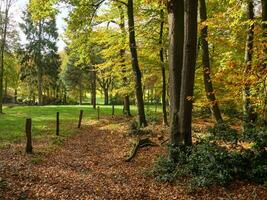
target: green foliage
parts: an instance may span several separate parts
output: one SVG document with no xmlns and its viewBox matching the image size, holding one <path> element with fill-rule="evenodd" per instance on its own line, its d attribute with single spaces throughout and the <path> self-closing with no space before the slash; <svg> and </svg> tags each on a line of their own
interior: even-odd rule
<svg viewBox="0 0 267 200">
<path fill-rule="evenodd" d="M 178 180 L 187 182 L 187 184 L 190 190 L 194 190 L 203 187 L 208 187 L 212 185 L 226 185 L 232 181 L 237 179 L 244 180 L 248 180 L 263 184 L 267 179 L 267 156 L 266 152 L 261 152 L 248 150 L 240 151 L 230 151 L 225 148 L 221 147 L 206 140 L 204 140 L 189 148 L 185 149 L 181 148 L 172 150 L 177 157 L 176 162 L 170 160 L 161 155 L 155 163 L 151 173 L 157 181 L 172 182 Z"/>
<path fill-rule="evenodd" d="M 216 123 L 214 126 L 214 127 L 208 129 L 208 131 L 212 134 L 213 138 L 217 140 L 228 141 L 236 144 L 238 140 L 238 133 L 236 129 L 231 128 L 231 126 L 226 123 Z"/>
<path fill-rule="evenodd" d="M 267 129 L 264 127 L 260 128 L 253 128 L 249 129 L 244 133 L 243 134 L 241 139 L 246 141 L 254 143 L 253 144 L 253 148 L 260 151 L 267 147 Z"/>
</svg>

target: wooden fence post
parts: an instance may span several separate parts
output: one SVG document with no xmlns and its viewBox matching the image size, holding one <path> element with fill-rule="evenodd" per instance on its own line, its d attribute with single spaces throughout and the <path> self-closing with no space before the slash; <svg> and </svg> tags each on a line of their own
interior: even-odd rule
<svg viewBox="0 0 267 200">
<path fill-rule="evenodd" d="M 25 127 L 26 137 L 27 141 L 26 139 L 26 153 L 31 154 L 32 152 L 32 148 L 33 150 L 32 145 L 32 120 L 33 119 L 29 118 L 27 120 L 26 118 L 26 123 Z"/>
<path fill-rule="evenodd" d="M 80 110 L 79 120 L 78 124 L 78 128 L 81 128 L 81 126 L 83 115 L 83 110 Z"/>
<path fill-rule="evenodd" d="M 59 117 L 59 112 L 57 112 L 56 117 L 56 135 L 59 136 L 59 124 L 60 126 Z"/>
<path fill-rule="evenodd" d="M 97 110 L 97 119 L 100 120 L 100 107 L 98 105 Z"/>
</svg>

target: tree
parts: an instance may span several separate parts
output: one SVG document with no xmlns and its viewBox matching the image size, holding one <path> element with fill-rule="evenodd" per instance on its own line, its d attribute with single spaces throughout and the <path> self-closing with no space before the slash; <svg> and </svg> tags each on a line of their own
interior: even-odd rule
<svg viewBox="0 0 267 200">
<path fill-rule="evenodd" d="M 182 72 L 181 93 L 180 97 L 179 120 L 179 128 L 180 134 L 184 139 L 184 145 L 192 145 L 192 114 L 194 90 L 195 68 L 196 63 L 197 45 L 197 17 L 198 1 L 194 0 L 187 0 L 185 4 L 185 33 L 184 48 L 183 67 Z"/>
<path fill-rule="evenodd" d="M 59 68 L 60 64 L 59 57 L 57 54 L 57 48 L 56 43 L 58 39 L 58 35 L 56 25 L 56 21 L 55 16 L 50 16 L 46 18 L 42 18 L 37 21 L 34 21 L 30 12 L 30 6 L 24 13 L 24 23 L 20 25 L 22 30 L 26 36 L 27 40 L 27 44 L 25 45 L 23 63 L 27 63 L 30 60 L 34 62 L 34 66 L 36 67 L 37 77 L 38 101 L 39 105 L 43 105 L 43 86 L 44 88 L 43 79 L 45 76 L 49 76 L 49 78 L 53 78 L 50 85 L 56 83 L 55 79 L 58 80 Z"/>
<path fill-rule="evenodd" d="M 177 147 L 183 143 L 183 138 L 179 131 L 178 122 L 179 121 L 178 117 L 179 113 L 181 81 L 181 75 L 183 63 L 183 57 L 184 35 L 184 0 L 168 0 L 168 12 L 169 34 L 169 80 L 170 102 L 170 143 L 172 147 Z M 170 159 L 175 160 L 175 156 L 170 150 Z"/>
<path fill-rule="evenodd" d="M 218 103 L 216 100 L 215 93 L 213 87 L 211 76 L 210 77 L 211 71 L 210 65 L 209 50 L 209 44 L 207 39 L 208 35 L 208 26 L 206 25 L 207 17 L 206 4 L 205 0 L 200 0 L 200 8 L 199 6 L 200 12 L 200 17 L 202 25 L 200 38 L 202 50 L 202 60 L 203 70 L 204 82 L 207 99 L 210 101 L 211 105 L 211 109 L 215 119 L 217 123 L 222 122 L 222 118 Z"/>
<path fill-rule="evenodd" d="M 0 31 L 1 40 L 0 49 L 0 90 L 0 114 L 4 113 L 3 112 L 3 85 L 4 67 L 4 54 L 6 46 L 7 35 L 9 30 L 8 31 L 8 27 L 10 22 L 10 9 L 14 1 L 12 0 L 5 0 L 0 2 L 0 26 L 1 24 Z"/>
<path fill-rule="evenodd" d="M 129 44 L 131 53 L 132 61 L 132 68 L 134 73 L 135 79 L 135 88 L 137 105 L 139 121 L 139 125 L 142 126 L 146 126 L 147 124 L 144 108 L 143 92 L 142 85 L 142 76 L 138 61 L 137 48 L 135 36 L 134 11 L 133 2 L 133 1 L 134 0 L 128 0 L 127 8 L 128 18 L 129 39 Z"/>
<path fill-rule="evenodd" d="M 161 8 L 160 13 L 160 20 L 161 18 L 160 25 L 160 36 L 159 38 L 160 52 L 159 51 L 161 65 L 162 81 L 162 103 L 163 119 L 163 123 L 164 125 L 168 125 L 167 115 L 166 104 L 166 72 L 164 60 L 164 55 L 163 40 L 164 22 L 164 12 L 163 8 Z"/>
<path fill-rule="evenodd" d="M 249 0 L 247 3 L 247 12 L 248 26 L 246 44 L 245 55 L 245 59 L 243 75 L 244 86 L 243 93 L 243 129 L 245 133 L 249 128 L 252 128 L 252 123 L 255 122 L 255 115 L 254 111 L 253 106 L 250 99 L 251 98 L 250 89 L 250 83 L 249 78 L 251 74 L 252 64 L 253 50 L 254 30 L 254 5 L 253 0 Z"/>
</svg>

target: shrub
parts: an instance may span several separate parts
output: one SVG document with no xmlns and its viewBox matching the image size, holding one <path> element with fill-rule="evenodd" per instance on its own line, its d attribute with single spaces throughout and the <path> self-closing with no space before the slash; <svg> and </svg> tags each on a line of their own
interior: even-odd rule
<svg viewBox="0 0 267 200">
<path fill-rule="evenodd" d="M 214 138 L 211 139 L 213 139 L 226 141 L 231 142 L 236 144 L 238 140 L 238 134 L 237 130 L 234 129 L 230 127 L 231 126 L 225 123 L 216 123 L 214 127 L 208 129 L 208 131 L 212 134 Z"/>
</svg>

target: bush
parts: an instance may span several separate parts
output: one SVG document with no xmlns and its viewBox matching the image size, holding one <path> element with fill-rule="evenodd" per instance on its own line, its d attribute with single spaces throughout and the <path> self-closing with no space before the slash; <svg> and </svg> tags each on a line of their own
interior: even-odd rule
<svg viewBox="0 0 267 200">
<path fill-rule="evenodd" d="M 219 146 L 211 143 L 207 140 L 203 140 L 190 148 L 170 149 L 177 155 L 177 162 L 173 162 L 162 156 L 157 159 L 151 174 L 159 181 L 174 181 L 183 178 L 191 190 L 194 190 L 203 187 L 207 187 L 213 185 L 226 185 L 232 181 L 238 179 L 243 180 L 247 180 L 262 184 L 266 182 L 267 178 L 267 156 L 266 152 L 259 152 L 250 150 L 238 151 L 230 151 L 225 148 Z"/>
<path fill-rule="evenodd" d="M 238 140 L 238 134 L 237 130 L 234 129 L 230 127 L 231 126 L 225 123 L 216 123 L 214 127 L 213 128 L 209 128 L 208 131 L 212 134 L 214 138 L 211 139 L 213 139 L 225 141 L 231 142 L 236 144 Z"/>
<path fill-rule="evenodd" d="M 244 133 L 243 134 L 241 139 L 245 141 L 247 141 L 253 143 L 253 148 L 257 150 L 257 151 L 261 151 L 265 149 L 267 146 L 267 129 L 265 128 L 253 128 L 248 130 Z"/>
</svg>

